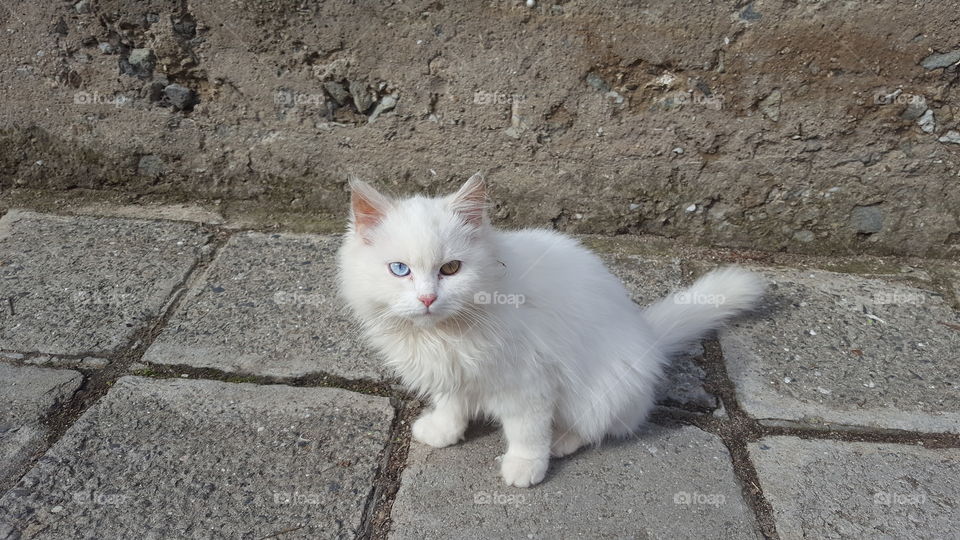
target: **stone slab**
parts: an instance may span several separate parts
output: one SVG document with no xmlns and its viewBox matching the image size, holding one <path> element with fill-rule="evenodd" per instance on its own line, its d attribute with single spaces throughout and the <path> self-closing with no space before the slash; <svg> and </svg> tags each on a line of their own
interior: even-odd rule
<svg viewBox="0 0 960 540">
<path fill-rule="evenodd" d="M 51 354 L 109 353 L 115 350 L 162 311 L 176 286 L 182 283 L 209 235 L 191 224 L 109 218 L 58 216 L 11 210 L 0 221 L 0 349 Z"/>
<path fill-rule="evenodd" d="M 355 538 L 389 434 L 394 412 L 387 399 L 327 388 L 295 388 L 279 385 L 263 386 L 192 380 L 158 380 L 124 376 L 103 399 L 86 412 L 0 502 L 0 539 L 16 533 L 25 538 L 259 538 L 288 533 L 299 538 Z"/>
<path fill-rule="evenodd" d="M 910 445 L 819 440 L 804 440 L 794 437 L 782 436 L 763 439 L 748 446 L 751 458 L 755 464 L 766 499 L 772 506 L 778 534 L 784 540 L 804 538 L 955 538 L 960 528 L 960 514 L 956 510 L 960 505 L 960 449 L 928 449 Z"/>
<path fill-rule="evenodd" d="M 361 343 L 359 331 L 337 293 L 336 251 L 341 240 L 335 236 L 244 233 L 232 237 L 213 262 L 206 275 L 189 291 L 180 308 L 145 355 L 144 360 L 155 364 L 186 365 L 261 376 L 294 377 L 321 372 L 353 379 L 383 379 L 387 373 L 377 355 Z"/>
<path fill-rule="evenodd" d="M 35 452 L 44 446 L 48 433 L 42 422 L 43 418 L 60 404 L 71 397 L 82 382 L 82 375 L 76 371 L 48 369 L 31 366 L 13 366 L 0 362 L 0 488 L 7 487 L 12 480 L 13 475 L 23 467 Z"/>
<path fill-rule="evenodd" d="M 634 301 L 642 307 L 660 300 L 683 285 L 684 273 L 679 259 L 661 259 L 631 255 L 600 253 L 601 257 L 614 275 L 621 279 Z M 697 363 L 704 353 L 702 346 L 698 343 L 692 345 L 687 351 L 675 357 L 665 371 L 665 379 L 661 385 L 658 402 L 665 405 L 698 410 L 712 410 L 718 406 L 719 400 L 704 388 L 706 373 Z"/>
<path fill-rule="evenodd" d="M 723 352 L 741 407 L 753 417 L 779 423 L 828 424 L 916 431 L 960 433 L 960 334 L 958 313 L 952 310 L 941 295 L 907 285 L 830 272 L 768 269 L 763 272 L 772 283 L 763 305 L 756 314 L 735 324 L 720 336 Z"/>
<path fill-rule="evenodd" d="M 504 486 L 495 459 L 503 450 L 500 432 L 490 429 L 470 432 L 465 442 L 441 450 L 413 442 L 392 511 L 391 539 L 442 539 L 455 531 L 457 538 L 472 539 L 507 538 L 758 538 L 755 519 L 743 499 L 726 448 L 718 437 L 690 426 L 676 427 L 649 426 L 647 431 L 632 439 L 607 443 L 552 462 L 546 479 L 540 485 L 524 489 Z"/>
</svg>

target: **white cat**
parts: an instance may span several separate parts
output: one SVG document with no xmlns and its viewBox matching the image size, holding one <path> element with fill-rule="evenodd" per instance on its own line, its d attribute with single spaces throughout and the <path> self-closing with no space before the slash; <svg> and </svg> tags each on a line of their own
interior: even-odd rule
<svg viewBox="0 0 960 540">
<path fill-rule="evenodd" d="M 546 230 L 499 231 L 488 224 L 484 179 L 477 173 L 455 194 L 439 198 L 414 197 L 400 200 L 390 199 L 363 182 L 352 180 L 351 224 L 339 253 L 342 292 L 363 326 L 365 335 L 410 388 L 431 400 L 432 407 L 411 426 L 414 439 L 439 448 L 461 441 L 470 418 L 483 415 L 501 422 L 508 445 L 501 461 L 501 473 L 506 484 L 525 488 L 543 480 L 550 456 L 564 456 L 608 436 L 627 436 L 640 426 L 654 405 L 655 388 L 668 358 L 730 317 L 751 307 L 763 293 L 763 282 L 754 274 L 732 267 L 705 275 L 691 287 L 643 310 L 634 304 L 620 282 L 605 267 L 599 258 L 568 236 Z"/>
</svg>

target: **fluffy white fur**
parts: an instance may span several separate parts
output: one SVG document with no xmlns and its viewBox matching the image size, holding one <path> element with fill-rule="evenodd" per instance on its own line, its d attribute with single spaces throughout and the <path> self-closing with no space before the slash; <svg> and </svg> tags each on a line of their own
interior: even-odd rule
<svg viewBox="0 0 960 540">
<path fill-rule="evenodd" d="M 643 310 L 634 304 L 620 281 L 607 270 L 599 258 L 571 238 L 549 230 L 500 231 L 491 227 L 485 214 L 485 187 L 478 173 L 455 194 L 439 198 L 414 197 L 401 200 L 390 199 L 362 182 L 352 181 L 351 225 L 340 251 L 342 293 L 364 327 L 366 337 L 381 353 L 407 386 L 430 399 L 433 406 L 415 422 L 411 430 L 416 440 L 439 448 L 461 441 L 470 418 L 484 414 L 501 422 L 508 443 L 500 468 L 505 483 L 523 488 L 543 480 L 550 456 L 564 456 L 608 436 L 627 436 L 642 424 L 654 404 L 655 389 L 668 356 L 752 305 L 762 295 L 763 283 L 756 275 L 736 268 L 721 269 L 700 279 L 692 287 Z M 396 278 L 387 267 L 392 261 L 409 265 L 411 275 Z M 463 262 L 455 275 L 441 276 L 439 267 L 453 260 Z M 495 295 L 514 303 L 476 303 L 477 294 Z M 428 308 L 417 297 L 435 293 L 436 299 Z"/>
</svg>

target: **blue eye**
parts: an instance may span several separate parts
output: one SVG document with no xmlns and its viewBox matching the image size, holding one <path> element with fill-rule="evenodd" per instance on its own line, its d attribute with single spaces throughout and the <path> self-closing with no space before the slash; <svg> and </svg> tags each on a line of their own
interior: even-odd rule
<svg viewBox="0 0 960 540">
<path fill-rule="evenodd" d="M 402 277 L 406 276 L 410 274 L 410 269 L 406 264 L 399 262 L 393 262 L 388 265 L 391 273 L 398 277 Z"/>
</svg>

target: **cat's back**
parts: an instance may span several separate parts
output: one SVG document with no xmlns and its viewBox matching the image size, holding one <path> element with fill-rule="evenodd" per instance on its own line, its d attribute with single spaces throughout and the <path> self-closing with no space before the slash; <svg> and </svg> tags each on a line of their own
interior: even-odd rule
<svg viewBox="0 0 960 540">
<path fill-rule="evenodd" d="M 570 236 L 554 231 L 542 229 L 526 229 L 514 231 L 497 231 L 497 251 L 506 269 L 506 282 L 523 292 L 538 293 L 548 293 L 556 299 L 583 294 L 587 295 L 600 293 L 617 297 L 625 294 L 622 284 L 607 269 L 601 259 Z"/>
<path fill-rule="evenodd" d="M 534 272 L 565 261 L 568 264 L 590 264 L 596 257 L 572 237 L 555 231 L 543 229 L 523 229 L 510 231 L 496 231 L 498 254 L 505 259 L 504 263 L 512 263 L 516 267 L 522 267 L 526 273 Z"/>
</svg>

